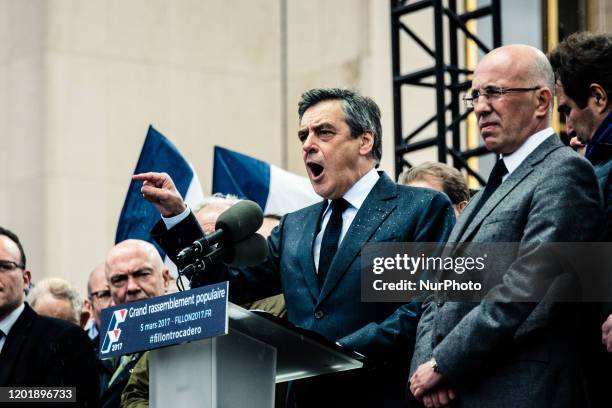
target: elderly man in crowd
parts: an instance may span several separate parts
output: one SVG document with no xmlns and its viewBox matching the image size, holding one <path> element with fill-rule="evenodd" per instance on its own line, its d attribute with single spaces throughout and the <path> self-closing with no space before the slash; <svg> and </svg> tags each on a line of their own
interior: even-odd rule
<svg viewBox="0 0 612 408">
<path fill-rule="evenodd" d="M 68 321 L 76 325 L 80 325 L 81 311 L 82 302 L 80 296 L 74 287 L 66 280 L 59 278 L 47 278 L 38 282 L 30 291 L 27 298 L 28 302 L 39 315 L 49 316 Z"/>
<path fill-rule="evenodd" d="M 409 385 L 412 393 L 427 406 L 442 406 L 457 398 L 460 406 L 485 408 L 506 406 L 519 407 L 547 406 L 564 407 L 584 406 L 587 402 L 582 383 L 576 331 L 580 324 L 580 309 L 573 304 L 535 302 L 565 284 L 561 269 L 553 258 L 527 243 L 593 241 L 597 238 L 604 217 L 596 177 L 589 163 L 563 144 L 550 127 L 552 102 L 555 83 L 552 69 L 545 55 L 535 48 L 521 45 L 509 45 L 493 50 L 482 59 L 474 73 L 471 92 L 465 99 L 469 107 L 473 107 L 485 145 L 499 156 L 486 187 L 471 200 L 452 232 L 449 241 L 460 243 L 462 247 L 477 250 L 478 243 L 497 242 L 521 243 L 519 248 L 496 253 L 496 268 L 487 270 L 487 292 L 480 302 L 448 302 L 443 299 L 426 303 L 419 325 L 417 343 L 412 365 L 413 374 Z"/>
<path fill-rule="evenodd" d="M 106 278 L 105 268 L 105 264 L 103 263 L 94 268 L 90 274 L 87 285 L 87 294 L 89 302 L 91 306 L 91 313 L 96 335 L 92 340 L 96 346 L 96 352 L 99 347 L 99 338 L 101 319 L 101 314 L 102 310 L 111 306 L 112 302 L 112 297 L 108 282 Z"/>
<path fill-rule="evenodd" d="M 110 251 L 106 258 L 105 267 L 106 278 L 108 282 L 113 302 L 117 305 L 121 305 L 140 300 L 151 298 L 165 294 L 168 288 L 170 279 L 169 271 L 164 265 L 160 255 L 152 244 L 141 240 L 129 239 L 116 244 Z M 120 406 L 121 394 L 129 379 L 131 370 L 141 357 L 142 352 L 123 356 L 116 363 L 116 367 L 106 389 L 102 392 L 101 402 L 103 408 L 112 408 Z"/>
<path fill-rule="evenodd" d="M 26 268 L 26 256 L 22 245 L 17 236 L 7 229 L 0 227 L 0 387 L 76 387 L 76 406 L 85 407 L 98 407 L 98 382 L 94 352 L 90 340 L 80 327 L 62 320 L 39 315 L 25 301 L 25 288 L 29 286 L 31 274 Z M 48 406 L 66 406 L 72 403 L 54 405 L 44 404 Z"/>
</svg>

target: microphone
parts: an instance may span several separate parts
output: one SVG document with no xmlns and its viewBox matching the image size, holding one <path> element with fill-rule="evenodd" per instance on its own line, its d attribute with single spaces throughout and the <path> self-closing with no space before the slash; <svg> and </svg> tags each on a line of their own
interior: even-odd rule
<svg viewBox="0 0 612 408">
<path fill-rule="evenodd" d="M 239 242 L 232 246 L 218 247 L 207 255 L 198 259 L 193 263 L 184 268 L 180 273 L 190 279 L 196 272 L 204 270 L 206 266 L 222 262 L 230 266 L 253 266 L 261 263 L 266 259 L 268 251 L 267 242 L 265 238 L 259 234 L 255 233 L 249 237 Z"/>
<path fill-rule="evenodd" d="M 189 261 L 198 255 L 205 254 L 214 245 L 219 243 L 220 246 L 224 246 L 241 241 L 253 234 L 260 228 L 263 222 L 263 214 L 261 209 L 254 201 L 244 200 L 237 203 L 222 213 L 218 218 L 215 224 L 215 232 L 207 235 L 197 240 L 191 245 L 183 249 L 177 256 L 177 260 L 182 263 Z"/>
</svg>

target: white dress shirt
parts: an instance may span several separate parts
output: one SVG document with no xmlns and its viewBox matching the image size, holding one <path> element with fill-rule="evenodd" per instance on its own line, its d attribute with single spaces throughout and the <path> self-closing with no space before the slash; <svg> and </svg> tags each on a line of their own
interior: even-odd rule
<svg viewBox="0 0 612 408">
<path fill-rule="evenodd" d="M 342 215 L 342 227 L 338 244 L 339 249 L 341 242 L 353 221 L 355 216 L 370 192 L 379 179 L 379 175 L 375 168 L 373 168 L 354 184 L 342 197 L 350 204 Z M 319 262 L 321 244 L 324 232 L 331 215 L 331 200 L 328 200 L 328 206 L 324 212 L 320 230 L 314 241 L 313 252 L 314 265 L 317 271 Z"/>
<path fill-rule="evenodd" d="M 191 210 L 187 205 L 186 208 L 182 213 L 171 217 L 166 217 L 162 216 L 162 220 L 163 220 L 165 225 L 168 230 L 180 223 L 183 220 L 188 217 L 188 216 L 191 211 Z"/>
<path fill-rule="evenodd" d="M 23 302 L 21 305 L 11 312 L 0 321 L 0 331 L 5 334 L 0 338 L 0 355 L 6 341 L 7 336 L 8 336 L 11 329 L 23 311 L 25 306 Z"/>
<path fill-rule="evenodd" d="M 526 140 L 517 150 L 510 154 L 506 155 L 501 155 L 508 172 L 502 179 L 504 182 L 520 165 L 540 144 L 550 136 L 554 134 L 553 128 L 549 127 L 534 134 L 527 138 Z"/>
</svg>

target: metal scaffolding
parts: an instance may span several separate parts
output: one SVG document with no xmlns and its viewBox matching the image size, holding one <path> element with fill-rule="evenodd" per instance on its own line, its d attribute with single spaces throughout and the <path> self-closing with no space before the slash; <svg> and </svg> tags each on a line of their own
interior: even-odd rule
<svg viewBox="0 0 612 408">
<path fill-rule="evenodd" d="M 461 124 L 468 116 L 471 110 L 466 110 L 462 112 L 460 94 L 471 87 L 471 81 L 466 77 L 474 72 L 459 64 L 459 46 L 458 35 L 461 31 L 466 38 L 473 41 L 482 52 L 487 53 L 491 49 L 467 28 L 468 21 L 491 16 L 493 49 L 501 45 L 501 23 L 500 0 L 491 0 L 490 4 L 468 12 L 457 13 L 457 0 L 390 0 L 391 16 L 394 126 L 395 148 L 395 172 L 397 177 L 405 165 L 410 167 L 410 163 L 405 159 L 405 154 L 437 145 L 437 160 L 446 164 L 448 155 L 452 157 L 454 167 L 466 169 L 467 173 L 477 179 L 481 185 L 485 184 L 484 179 L 468 165 L 468 159 L 489 153 L 483 146 L 466 150 L 461 150 Z M 403 131 L 402 117 L 403 107 L 401 91 L 405 86 L 431 87 L 436 89 L 436 112 L 406 135 Z M 400 38 L 406 35 L 433 58 L 433 66 L 416 71 L 403 73 L 400 66 L 401 55 Z M 427 8 L 433 8 L 434 49 L 430 48 L 415 32 L 402 22 L 402 17 Z M 435 121 L 438 134 L 416 142 L 412 140 Z M 449 55 L 447 64 L 444 53 L 445 47 L 444 17 L 448 21 L 447 44 Z M 452 135 L 452 145 L 446 144 L 449 131 Z M 450 110 L 452 119 L 448 122 L 445 114 Z M 447 101 L 447 90 L 450 94 L 450 101 Z"/>
</svg>

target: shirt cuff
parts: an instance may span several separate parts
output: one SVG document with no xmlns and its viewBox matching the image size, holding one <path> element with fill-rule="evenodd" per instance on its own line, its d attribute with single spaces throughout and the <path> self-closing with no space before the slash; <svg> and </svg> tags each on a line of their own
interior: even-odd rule
<svg viewBox="0 0 612 408">
<path fill-rule="evenodd" d="M 191 211 L 189 207 L 187 206 L 185 210 L 181 213 L 177 215 L 170 217 L 165 217 L 163 216 L 161 217 L 165 225 L 167 230 L 171 230 L 170 229 L 178 224 L 186 218 L 188 217 Z"/>
</svg>

